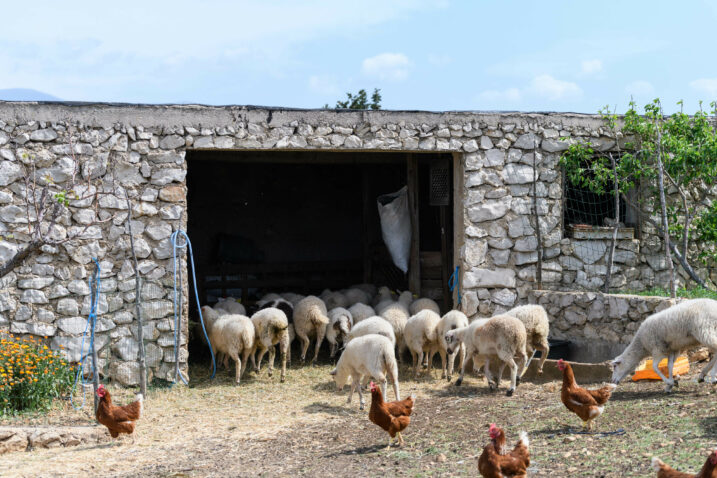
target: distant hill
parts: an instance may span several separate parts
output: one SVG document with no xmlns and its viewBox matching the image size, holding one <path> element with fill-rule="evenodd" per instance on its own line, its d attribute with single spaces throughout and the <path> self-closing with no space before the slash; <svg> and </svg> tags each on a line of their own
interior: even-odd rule
<svg viewBox="0 0 717 478">
<path fill-rule="evenodd" d="M 7 101 L 61 101 L 61 99 L 46 93 L 32 89 L 18 88 L 12 88 L 10 89 L 0 89 L 0 100 Z"/>
</svg>

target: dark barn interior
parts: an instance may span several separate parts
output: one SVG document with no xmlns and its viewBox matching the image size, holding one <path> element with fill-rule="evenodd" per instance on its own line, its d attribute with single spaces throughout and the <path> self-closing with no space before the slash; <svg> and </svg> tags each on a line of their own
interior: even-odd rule
<svg viewBox="0 0 717 478">
<path fill-rule="evenodd" d="M 337 290 L 358 283 L 367 282 L 434 298 L 446 309 L 451 307 L 446 278 L 453 268 L 452 187 L 452 155 L 430 154 L 334 152 L 188 151 L 188 233 L 193 243 L 200 302 L 212 305 L 218 297 L 237 297 L 248 307 L 267 292 L 293 292 L 303 294 L 318 294 L 324 289 Z M 380 195 L 397 191 L 408 184 L 409 202 L 412 206 L 412 267 L 406 275 L 394 265 L 382 238 L 376 198 Z"/>
</svg>

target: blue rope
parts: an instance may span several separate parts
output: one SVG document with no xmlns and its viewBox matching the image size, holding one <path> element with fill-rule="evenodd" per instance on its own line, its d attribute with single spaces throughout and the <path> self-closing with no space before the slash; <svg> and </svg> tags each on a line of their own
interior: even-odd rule
<svg viewBox="0 0 717 478">
<path fill-rule="evenodd" d="M 462 300 L 460 291 L 459 276 L 459 271 L 460 267 L 456 266 L 454 271 L 452 275 L 450 276 L 449 281 L 449 289 L 452 293 L 455 289 L 457 292 L 457 305 L 460 305 Z"/>
<path fill-rule="evenodd" d="M 86 381 L 83 374 L 85 360 L 94 349 L 94 344 L 97 313 L 97 305 L 99 297 L 101 281 L 100 276 L 100 264 L 96 258 L 92 258 L 95 264 L 95 274 L 91 275 L 88 281 L 91 293 L 90 298 L 90 311 L 82 338 L 80 353 L 81 358 L 79 362 L 75 380 L 70 397 L 72 407 L 76 410 L 84 409 L 85 401 L 85 385 L 91 384 L 91 380 Z M 75 406 L 73 396 L 78 384 L 80 380 L 83 387 L 82 396 L 82 403 L 79 407 Z M 84 345 L 87 332 L 91 326 L 88 351 L 84 355 Z M 94 364 L 90 366 L 91 376 L 94 376 L 95 369 Z M 95 280 L 94 289 L 92 283 L 93 277 Z"/>
<path fill-rule="evenodd" d="M 181 273 L 181 265 L 178 269 L 177 254 L 177 250 L 180 249 L 188 248 L 188 255 L 191 262 L 192 270 L 193 287 L 202 329 L 208 345 L 212 359 L 212 373 L 211 378 L 215 378 L 216 368 L 215 355 L 204 324 L 198 292 L 192 248 L 191 243 L 186 233 L 181 230 L 176 230 L 171 237 L 173 252 L 174 276 L 174 336 L 175 358 L 175 384 L 178 376 L 186 386 L 189 383 L 179 371 L 179 362 L 178 358 L 179 348 L 179 331 L 182 303 L 181 293 L 177 291 L 178 275 L 180 285 L 182 280 Z M 179 245 L 178 241 L 180 234 L 184 239 L 184 243 Z"/>
</svg>

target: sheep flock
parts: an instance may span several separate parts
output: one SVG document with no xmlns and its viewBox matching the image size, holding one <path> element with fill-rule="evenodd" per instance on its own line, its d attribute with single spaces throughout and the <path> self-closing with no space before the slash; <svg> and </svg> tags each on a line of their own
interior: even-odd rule
<svg viewBox="0 0 717 478">
<path fill-rule="evenodd" d="M 311 361 L 315 365 L 325 341 L 331 359 L 336 365 L 331 374 L 339 390 L 350 383 L 349 403 L 354 391 L 358 391 L 361 409 L 364 405 L 362 390 L 371 379 L 385 386 L 391 381 L 396 397 L 400 397 L 398 364 L 408 356 L 412 359 L 410 373 L 417 378 L 423 374 L 431 377 L 436 353 L 440 358 L 441 378 L 451 381 L 456 365 L 460 374 L 454 385 L 461 386 L 466 371 L 483 369 L 489 387 L 492 391 L 499 387 L 504 370 L 508 367 L 510 382 L 506 395 L 513 395 L 530 363 L 540 351 L 536 372 L 541 373 L 549 351 L 550 321 L 545 309 L 539 305 L 521 305 L 491 317 L 467 317 L 461 310 L 448 310 L 442 316 L 438 304 L 431 299 L 368 284 L 359 284 L 343 290 L 325 290 L 316 295 L 305 296 L 291 292 L 265 294 L 249 309 L 232 298 L 223 298 L 212 306 L 202 307 L 205 326 L 219 363 L 228 368 L 229 358 L 235 361 L 235 382 L 239 384 L 250 360 L 255 373 L 261 373 L 262 358 L 268 353 L 268 376 L 272 375 L 277 348 L 281 362 L 281 381 L 285 381 L 287 360 L 291 360 L 291 345 L 296 339 L 301 362 L 306 363 L 310 345 L 313 341 Z M 669 360 L 669 372 L 667 377 L 655 366 L 655 371 L 665 384 L 666 391 L 670 391 L 676 382 L 672 375 L 672 366 L 678 353 L 690 347 L 701 345 L 717 352 L 717 301 L 706 299 L 692 299 L 655 314 L 643 322 L 626 350 L 612 362 L 614 384 L 618 383 L 636 368 L 645 357 L 652 356 L 656 365 L 662 357 Z M 699 379 L 703 380 L 713 370 L 717 358 L 713 358 L 701 372 Z"/>
</svg>

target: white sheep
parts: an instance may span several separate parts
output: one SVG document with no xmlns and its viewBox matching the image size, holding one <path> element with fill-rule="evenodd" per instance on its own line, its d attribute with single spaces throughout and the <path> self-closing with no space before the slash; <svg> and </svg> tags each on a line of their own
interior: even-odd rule
<svg viewBox="0 0 717 478">
<path fill-rule="evenodd" d="M 246 309 L 243 304 L 231 297 L 226 298 L 219 298 L 217 302 L 213 307 L 214 310 L 220 311 L 224 311 L 229 314 L 238 315 L 246 315 Z"/>
<path fill-rule="evenodd" d="M 349 307 L 348 311 L 351 313 L 354 325 L 370 317 L 376 316 L 375 310 L 370 306 L 363 303 L 357 303 Z"/>
<path fill-rule="evenodd" d="M 283 311 L 288 321 L 288 334 L 289 340 L 287 353 L 289 354 L 287 358 L 290 365 L 291 363 L 291 345 L 296 337 L 293 321 L 293 313 L 294 305 L 287 299 L 279 298 L 263 303 L 259 310 L 272 307 Z"/>
<path fill-rule="evenodd" d="M 298 302 L 306 296 L 299 294 L 291 292 L 286 292 L 281 294 L 281 297 L 292 304 L 294 308 Z"/>
<path fill-rule="evenodd" d="M 541 351 L 541 358 L 538 367 L 538 374 L 542 374 L 544 363 L 548 357 L 549 349 L 548 337 L 549 333 L 549 321 L 547 313 L 541 305 L 530 304 L 516 307 L 504 313 L 506 315 L 512 316 L 521 320 L 525 326 L 527 335 L 526 348 L 527 353 L 531 355 L 529 362 L 534 358 L 536 351 Z"/>
<path fill-rule="evenodd" d="M 440 316 L 440 309 L 437 303 L 433 300 L 429 298 L 420 298 L 415 300 L 410 304 L 409 308 L 409 312 L 412 317 L 422 310 L 431 310 Z"/>
<path fill-rule="evenodd" d="M 369 334 L 355 339 L 347 344 L 339 360 L 335 369 L 330 372 L 334 379 L 338 390 L 342 390 L 350 375 L 352 379 L 351 389 L 347 403 L 351 403 L 354 390 L 358 388 L 360 403 L 360 410 L 364 409 L 365 404 L 362 391 L 361 378 L 364 377 L 364 385 L 371 378 L 383 385 L 383 394 L 387 395 L 387 376 L 392 382 L 396 400 L 400 400 L 398 380 L 398 369 L 394 353 L 394 347 L 390 340 L 383 336 L 374 334 Z"/>
<path fill-rule="evenodd" d="M 355 325 L 351 330 L 348 337 L 347 343 L 356 338 L 370 334 L 375 334 L 382 335 L 389 339 L 394 346 L 396 345 L 396 340 L 394 330 L 391 324 L 381 317 L 377 316 L 373 316 L 366 319 Z"/>
<path fill-rule="evenodd" d="M 340 292 L 338 291 L 332 291 L 328 289 L 324 289 L 319 297 L 325 304 L 328 310 L 339 307 L 345 308 L 349 306 L 347 298 Z"/>
<path fill-rule="evenodd" d="M 386 286 L 381 286 L 378 290 L 377 294 L 374 297 L 371 305 L 376 309 L 379 304 L 385 301 L 389 301 L 393 302 L 395 298 L 395 294 Z"/>
<path fill-rule="evenodd" d="M 424 352 L 427 356 L 427 371 L 430 376 L 433 355 L 439 351 L 439 342 L 437 334 L 437 328 L 441 318 L 438 314 L 431 310 L 426 309 L 419 312 L 408 319 L 405 325 L 404 332 L 404 336 L 405 342 L 412 356 L 414 372 L 415 378 L 419 375 L 418 366 L 423 363 Z"/>
<path fill-rule="evenodd" d="M 255 368 L 257 372 L 260 370 L 262 358 L 267 351 L 269 352 L 268 376 L 272 376 L 275 357 L 275 345 L 279 344 L 281 363 L 281 374 L 280 379 L 283 383 L 285 379 L 287 354 L 289 351 L 289 343 L 288 320 L 286 314 L 282 310 L 272 307 L 259 310 L 251 318 L 255 332 L 255 349 L 258 354 L 255 363 Z"/>
<path fill-rule="evenodd" d="M 463 380 L 467 358 L 472 357 L 475 363 L 484 359 L 485 363 L 484 371 L 491 389 L 497 388 L 504 366 L 509 365 L 511 372 L 511 385 L 507 392 L 508 397 L 512 395 L 515 391 L 517 379 L 527 362 L 527 355 L 525 350 L 526 338 L 525 326 L 519 319 L 505 315 L 498 315 L 489 319 L 475 320 L 466 327 L 448 331 L 445 335 L 448 354 L 452 353 L 458 349 L 460 342 L 466 347 L 466 356 L 456 385 L 460 386 Z M 490 363 L 492 359 L 497 359 L 501 364 L 495 383 L 490 368 Z M 520 358 L 520 365 L 516 364 L 514 358 L 517 354 Z"/>
<path fill-rule="evenodd" d="M 369 300 L 364 303 L 370 304 L 373 299 L 377 293 L 377 289 L 375 285 L 367 283 L 363 283 L 359 284 L 355 284 L 348 287 L 354 289 L 359 289 L 365 292 L 368 296 Z"/>
<path fill-rule="evenodd" d="M 673 366 L 675 359 L 680 352 L 693 346 L 700 345 L 707 347 L 714 356 L 699 374 L 698 381 L 703 381 L 706 374 L 714 367 L 717 360 L 717 301 L 710 299 L 694 299 L 685 301 L 648 317 L 639 327 L 633 339 L 623 353 L 612 361 L 613 371 L 612 382 L 617 385 L 623 378 L 634 370 L 643 358 L 652 355 L 654 372 L 665 382 L 665 391 L 669 392 L 676 383 L 673 377 Z M 664 357 L 668 359 L 669 377 L 665 377 L 657 365 Z"/>
<path fill-rule="evenodd" d="M 213 321 L 209 338 L 213 349 L 217 352 L 223 352 L 234 360 L 236 365 L 235 378 L 236 385 L 240 383 L 240 378 L 246 368 L 247 360 L 254 350 L 255 334 L 254 325 L 250 319 L 241 315 L 228 315 L 218 316 L 217 312 L 208 306 L 202 306 L 202 314 L 207 317 L 211 317 Z"/>
<path fill-rule="evenodd" d="M 386 306 L 383 309 L 377 308 L 379 315 L 389 322 L 393 326 L 398 349 L 398 360 L 402 362 L 402 356 L 407 347 L 404 338 L 404 328 L 409 316 L 408 308 L 412 300 L 412 295 L 410 291 L 404 291 L 399 297 L 398 301 Z"/>
<path fill-rule="evenodd" d="M 347 303 L 346 307 L 349 307 L 357 303 L 368 303 L 370 300 L 370 296 L 366 292 L 361 289 L 357 288 L 348 288 L 340 291 L 345 298 Z"/>
<path fill-rule="evenodd" d="M 353 323 L 352 314 L 345 308 L 338 307 L 328 311 L 329 322 L 326 327 L 326 338 L 330 345 L 330 357 L 333 358 L 337 352 L 339 342 L 345 345 Z"/>
<path fill-rule="evenodd" d="M 448 351 L 448 345 L 446 341 L 446 333 L 451 330 L 466 327 L 470 324 L 466 315 L 462 312 L 458 310 L 453 310 L 446 313 L 441 319 L 437 328 L 437 332 L 439 343 L 443 370 L 442 377 L 450 381 L 453 373 L 456 356 L 460 355 L 460 366 L 466 360 L 465 353 L 465 347 L 461 343 L 458 349 L 449 354 Z"/>
<path fill-rule="evenodd" d="M 302 348 L 300 358 L 304 363 L 311 338 L 315 336 L 316 340 L 315 351 L 312 363 L 316 364 L 318 357 L 319 351 L 326 332 L 326 326 L 329 322 L 326 305 L 320 298 L 310 295 L 299 301 L 294 309 L 293 320 L 295 332 L 302 344 Z"/>
</svg>

